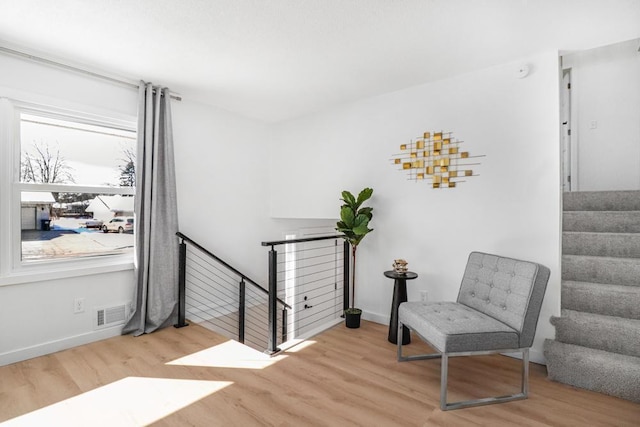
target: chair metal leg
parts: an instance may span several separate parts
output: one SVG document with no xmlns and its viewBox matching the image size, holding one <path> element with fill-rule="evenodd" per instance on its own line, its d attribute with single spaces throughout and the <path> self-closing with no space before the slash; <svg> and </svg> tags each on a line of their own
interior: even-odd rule
<svg viewBox="0 0 640 427">
<path fill-rule="evenodd" d="M 398 361 L 402 361 L 404 360 L 402 356 L 402 339 L 398 339 L 397 342 L 397 359 Z M 403 325 L 399 320 L 398 322 L 398 334 L 401 334 L 403 329 Z M 397 335 L 400 336 L 402 335 Z"/>
<path fill-rule="evenodd" d="M 407 356 L 402 356 L 402 340 L 398 338 L 397 349 L 397 360 L 400 361 L 429 360 L 427 359 L 441 358 L 441 353 L 426 354 Z M 401 334 L 403 330 L 403 325 L 399 320 L 398 325 L 398 333 Z M 397 335 L 400 337 L 403 335 Z"/>
<path fill-rule="evenodd" d="M 510 349 L 489 351 L 446 353 L 438 353 L 407 356 L 402 356 L 402 340 L 399 339 L 397 345 L 397 361 L 403 361 L 424 360 L 428 359 L 441 358 L 440 408 L 444 411 L 491 404 L 508 402 L 510 401 L 526 399 L 528 396 L 529 380 L 529 349 Z M 450 357 L 482 355 L 501 353 L 511 353 L 514 352 L 522 352 L 521 384 L 520 393 L 502 396 L 477 399 L 447 403 L 448 373 L 448 362 Z M 401 333 L 403 325 L 399 321 L 398 326 L 399 333 Z"/>
<path fill-rule="evenodd" d="M 526 399 L 528 396 L 529 380 L 529 349 L 511 349 L 471 352 L 441 353 L 426 354 L 407 356 L 402 356 L 402 339 L 398 339 L 397 346 L 397 361 L 403 361 L 424 360 L 437 358 L 441 358 L 440 408 L 444 411 L 464 408 L 512 401 Z M 447 403 L 448 371 L 448 361 L 450 357 L 482 355 L 501 353 L 511 353 L 513 352 L 522 352 L 521 384 L 520 393 L 509 395 L 469 400 L 450 403 Z M 403 324 L 398 321 L 398 335 L 400 338 L 403 328 Z"/>
<path fill-rule="evenodd" d="M 448 371 L 448 355 L 446 354 L 442 354 L 441 367 L 441 386 L 440 407 L 443 411 L 447 410 L 447 393 Z"/>
<path fill-rule="evenodd" d="M 529 353 L 529 348 L 521 349 L 522 353 L 522 365 L 521 392 L 515 394 L 496 397 L 492 397 L 455 402 L 456 403 L 446 403 L 447 395 L 447 367 L 444 359 L 448 359 L 449 355 L 443 354 L 443 359 L 441 371 L 441 410 L 445 411 L 470 407 L 520 400 L 526 399 L 528 395 Z M 455 355 L 474 355 L 466 353 L 459 353 Z"/>
<path fill-rule="evenodd" d="M 522 386 L 521 391 L 525 398 L 528 396 L 529 386 L 529 349 L 527 348 L 523 350 L 522 365 Z"/>
</svg>

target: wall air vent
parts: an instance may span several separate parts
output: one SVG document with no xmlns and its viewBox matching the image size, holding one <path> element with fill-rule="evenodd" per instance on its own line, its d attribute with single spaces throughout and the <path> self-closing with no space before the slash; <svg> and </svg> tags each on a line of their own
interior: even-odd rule
<svg viewBox="0 0 640 427">
<path fill-rule="evenodd" d="M 114 306 L 99 308 L 96 309 L 96 316 L 94 317 L 96 320 L 96 328 L 103 328 L 113 326 L 124 323 L 127 319 L 129 311 L 129 304 L 122 304 Z"/>
</svg>

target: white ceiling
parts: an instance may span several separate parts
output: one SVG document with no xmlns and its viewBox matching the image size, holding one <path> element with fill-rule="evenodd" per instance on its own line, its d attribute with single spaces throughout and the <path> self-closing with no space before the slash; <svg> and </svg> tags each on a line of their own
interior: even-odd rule
<svg viewBox="0 0 640 427">
<path fill-rule="evenodd" d="M 168 86 L 188 99 L 204 102 L 246 116 L 269 122 L 284 120 L 354 100 L 419 84 L 513 60 L 550 49 L 578 50 L 640 37 L 640 0 L 128 0 L 0 0 L 0 44 L 15 47 L 56 59 L 136 80 L 141 79 Z"/>
</svg>

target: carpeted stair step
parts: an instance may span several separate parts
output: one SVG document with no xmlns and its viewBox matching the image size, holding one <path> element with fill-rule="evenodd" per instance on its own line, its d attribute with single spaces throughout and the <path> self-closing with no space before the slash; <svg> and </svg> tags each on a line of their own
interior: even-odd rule
<svg viewBox="0 0 640 427">
<path fill-rule="evenodd" d="M 572 255 L 562 255 L 562 279 L 566 280 L 608 284 L 612 284 L 632 286 L 640 286 L 640 258 L 622 258 L 591 256 Z"/>
<path fill-rule="evenodd" d="M 568 281 L 563 281 L 561 288 L 561 303 L 563 309 L 620 317 L 628 319 L 640 319 L 640 287 L 617 285 L 610 285 L 586 282 Z"/>
<path fill-rule="evenodd" d="M 591 192 L 565 192 L 563 195 L 563 211 L 627 211 L 640 210 L 640 191 L 595 191 Z"/>
<path fill-rule="evenodd" d="M 562 253 L 565 255 L 579 255 L 609 257 L 640 258 L 640 233 L 603 233 L 581 232 L 563 232 L 563 240 Z"/>
<path fill-rule="evenodd" d="M 582 388 L 618 397 L 640 403 L 640 358 L 583 347 L 547 339 L 544 344 L 544 353 L 547 363 L 548 377 L 552 380 Z"/>
<path fill-rule="evenodd" d="M 551 322 L 556 328 L 556 340 L 563 343 L 577 345 L 631 356 L 640 357 L 640 320 L 580 312 L 571 310 L 562 310 L 561 317 L 552 317 Z"/>
<path fill-rule="evenodd" d="M 588 232 L 636 233 L 640 233 L 640 209 L 633 211 L 565 211 L 563 214 L 563 231 Z"/>
<path fill-rule="evenodd" d="M 619 397 L 640 403 L 640 191 L 593 191 L 563 193 L 563 216 L 561 316 L 550 318 L 556 329 L 556 340 L 545 340 L 544 349 L 549 379 L 586 389 Z"/>
</svg>

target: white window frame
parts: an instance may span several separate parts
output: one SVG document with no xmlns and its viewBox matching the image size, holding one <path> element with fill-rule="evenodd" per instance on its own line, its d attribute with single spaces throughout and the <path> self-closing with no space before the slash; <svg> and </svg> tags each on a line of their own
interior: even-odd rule
<svg viewBox="0 0 640 427">
<path fill-rule="evenodd" d="M 101 256 L 21 261 L 21 191 L 69 192 L 120 195 L 135 195 L 135 187 L 87 186 L 86 185 L 25 183 L 20 182 L 20 163 L 21 157 L 20 118 L 22 113 L 65 120 L 119 130 L 136 131 L 136 117 L 114 117 L 89 113 L 42 105 L 5 98 L 0 98 L 0 286 L 123 270 L 132 269 L 134 264 L 134 254 L 105 255 Z"/>
</svg>

